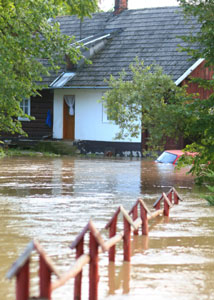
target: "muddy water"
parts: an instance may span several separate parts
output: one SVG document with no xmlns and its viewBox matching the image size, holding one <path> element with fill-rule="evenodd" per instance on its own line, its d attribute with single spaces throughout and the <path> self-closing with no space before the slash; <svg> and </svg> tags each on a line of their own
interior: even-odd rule
<svg viewBox="0 0 214 300">
<path fill-rule="evenodd" d="M 214 217 L 214 208 L 209 207 L 201 197 L 202 191 L 195 188 L 191 177 L 186 175 L 186 170 L 175 171 L 173 166 L 156 164 L 139 160 L 117 159 L 75 159 L 65 158 L 61 159 L 25 158 L 0 159 L 0 243 L 1 247 L 0 256 L 0 299 L 14 299 L 15 284 L 14 279 L 10 282 L 4 279 L 6 273 L 10 266 L 23 250 L 28 242 L 34 238 L 38 239 L 61 272 L 67 271 L 74 260 L 74 252 L 70 251 L 69 246 L 79 232 L 86 224 L 91 217 L 98 229 L 103 229 L 117 207 L 122 204 L 126 209 L 131 208 L 138 196 L 142 196 L 150 208 L 162 191 L 167 191 L 173 184 L 185 200 L 170 211 L 170 218 L 158 218 L 149 223 L 150 231 L 149 237 L 135 236 L 132 241 L 132 255 L 131 264 L 122 262 L 122 242 L 117 247 L 117 259 L 115 264 L 108 264 L 107 254 L 100 256 L 100 269 L 99 298 L 113 300 L 150 299 L 154 300 L 179 299 L 214 299 Z M 65 300 L 72 299 L 73 287 L 72 279 L 63 287 L 55 291 L 53 295 L 53 300 Z M 31 287 L 32 295 L 37 296 L 37 281 L 34 275 L 36 274 L 38 257 L 33 254 L 31 272 L 33 277 Z M 87 274 L 88 270 L 86 266 L 83 273 L 83 299 L 87 299 L 88 291 Z M 107 233 L 102 230 L 103 237 L 107 238 Z M 119 228 L 122 228 L 122 222 L 119 222 Z"/>
</svg>

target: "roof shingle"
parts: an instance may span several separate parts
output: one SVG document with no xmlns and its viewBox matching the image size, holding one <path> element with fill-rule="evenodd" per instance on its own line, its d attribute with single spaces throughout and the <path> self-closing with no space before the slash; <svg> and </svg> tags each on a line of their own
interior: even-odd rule
<svg viewBox="0 0 214 300">
<path fill-rule="evenodd" d="M 180 7 L 160 7 L 158 8 L 151 8 L 132 10 L 126 10 L 116 16 L 112 13 L 94 13 L 91 18 L 85 18 L 81 25 L 80 20 L 73 16 L 60 17 L 56 19 L 60 24 L 62 33 L 72 36 L 75 35 L 77 40 L 85 38 L 89 36 L 99 34 L 113 30 L 122 29 L 110 39 L 109 39 L 104 48 L 99 51 L 92 59 L 93 64 L 89 65 L 84 64 L 80 69 L 78 69 L 76 75 L 65 85 L 72 87 L 87 87 L 91 86 L 98 87 L 107 86 L 103 79 L 109 78 L 110 74 L 117 76 L 124 69 L 129 72 L 128 67 L 137 57 L 148 65 L 152 63 L 156 63 L 160 65 L 165 73 L 171 76 L 174 81 L 183 75 L 187 69 L 193 65 L 194 61 L 184 52 L 178 52 L 178 44 L 185 45 L 180 36 L 189 34 L 191 30 L 197 31 L 201 28 L 193 18 L 191 23 L 187 23 Z M 49 82 L 54 78 L 50 77 Z M 195 28 L 191 28 L 194 24 Z"/>
</svg>

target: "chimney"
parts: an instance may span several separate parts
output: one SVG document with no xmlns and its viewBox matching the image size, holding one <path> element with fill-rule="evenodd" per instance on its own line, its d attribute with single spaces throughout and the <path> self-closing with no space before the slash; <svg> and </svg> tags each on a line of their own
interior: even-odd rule
<svg viewBox="0 0 214 300">
<path fill-rule="evenodd" d="M 115 5 L 114 14 L 117 15 L 121 13 L 123 11 L 127 9 L 128 9 L 128 0 L 115 0 Z"/>
</svg>

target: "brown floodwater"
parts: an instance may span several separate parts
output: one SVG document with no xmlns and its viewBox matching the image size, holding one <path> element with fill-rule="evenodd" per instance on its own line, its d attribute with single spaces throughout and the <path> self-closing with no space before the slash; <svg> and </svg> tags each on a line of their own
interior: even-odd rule
<svg viewBox="0 0 214 300">
<path fill-rule="evenodd" d="M 23 251 L 25 247 L 33 238 L 37 238 L 53 261 L 61 273 L 65 272 L 74 262 L 75 253 L 68 247 L 91 218 L 106 240 L 108 235 L 103 229 L 119 205 L 123 205 L 127 210 L 131 208 L 138 197 L 142 197 L 150 208 L 163 191 L 167 192 L 171 186 L 175 187 L 183 198 L 183 202 L 171 209 L 169 218 L 159 217 L 149 223 L 149 237 L 137 236 L 132 239 L 132 254 L 131 263 L 123 263 L 123 256 L 122 243 L 118 244 L 115 264 L 108 264 L 107 254 L 100 255 L 99 268 L 100 277 L 99 288 L 99 299 L 118 300 L 145 299 L 160 300 L 164 299 L 177 300 L 214 299 L 214 208 L 208 206 L 202 195 L 204 191 L 194 186 L 193 177 L 185 175 L 187 170 L 176 171 L 172 165 L 167 165 L 135 159 L 110 159 L 96 158 L 92 159 L 70 158 L 4 158 L 0 160 L 0 243 L 1 247 L 0 256 L 0 300 L 10 300 L 15 299 L 15 280 L 10 281 L 4 278 L 11 265 Z M 53 293 L 53 300 L 69 300 L 73 298 L 73 279 Z M 34 254 L 32 258 L 32 269 L 31 292 L 33 296 L 37 296 L 38 288 L 37 275 L 37 267 L 38 257 Z M 87 299 L 88 295 L 87 265 L 83 272 L 83 299 Z M 122 230 L 122 218 L 117 226 Z"/>
</svg>

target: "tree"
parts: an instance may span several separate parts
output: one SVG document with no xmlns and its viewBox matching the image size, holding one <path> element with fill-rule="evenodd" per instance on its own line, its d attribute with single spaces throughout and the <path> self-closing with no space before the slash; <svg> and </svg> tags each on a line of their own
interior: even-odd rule
<svg viewBox="0 0 214 300">
<path fill-rule="evenodd" d="M 16 133 L 15 132 L 23 133 L 18 117 L 26 117 L 20 107 L 20 101 L 38 93 L 43 87 L 41 84 L 42 76 L 47 75 L 52 71 L 56 71 L 60 63 L 63 63 L 65 54 L 69 56 L 74 64 L 81 56 L 80 50 L 69 45 L 74 42 L 73 38 L 61 34 L 58 22 L 54 22 L 54 17 L 68 10 L 70 14 L 74 14 L 81 18 L 88 16 L 97 8 L 96 0 L 69 0 L 65 1 L 59 0 L 2 0 L 0 3 L 0 131 Z"/>
<path fill-rule="evenodd" d="M 104 96 L 102 100 L 106 108 L 109 119 L 114 120 L 120 130 L 115 138 L 122 139 L 129 137 L 136 137 L 140 135 L 142 131 L 149 130 L 149 138 L 147 142 L 148 147 L 153 150 L 162 149 L 167 137 L 171 136 L 178 138 L 184 130 L 186 117 L 184 110 L 185 103 L 188 103 L 188 97 L 184 88 L 177 87 L 170 77 L 164 74 L 159 66 L 155 65 L 145 66 L 143 62 L 136 60 L 135 64 L 130 65 L 131 77 L 129 80 L 125 71 L 121 73 L 118 79 L 111 76 L 108 82 L 110 88 Z M 174 121 L 179 119 L 179 122 Z"/>
<path fill-rule="evenodd" d="M 192 19 L 192 17 L 195 17 L 201 25 L 201 30 L 196 34 L 191 34 L 182 38 L 187 42 L 188 46 L 183 50 L 188 52 L 192 57 L 197 58 L 205 58 L 208 66 L 214 66 L 214 24 L 213 20 L 214 16 L 214 0 L 178 0 L 179 3 L 183 8 L 187 21 Z M 194 46 L 197 45 L 197 47 Z"/>
<path fill-rule="evenodd" d="M 82 19 L 87 16 L 90 17 L 92 13 L 98 10 L 98 7 L 97 0 L 55 0 L 54 2 L 58 9 L 60 14 L 72 15 L 76 15 L 81 19 Z"/>
<path fill-rule="evenodd" d="M 214 169 L 214 130 L 213 132 L 214 124 L 214 78 L 209 80 L 199 78 L 191 80 L 205 89 L 212 91 L 210 96 L 206 99 L 201 100 L 195 95 L 190 103 L 187 107 L 188 112 L 191 117 L 188 125 L 185 130 L 186 136 L 194 136 L 195 138 L 194 142 L 189 144 L 185 149 L 189 151 L 195 151 L 199 153 L 195 159 L 193 166 L 190 171 L 192 173 L 196 175 L 198 180 L 202 180 L 208 177 L 205 175 Z M 183 8 L 187 19 L 189 18 L 196 17 L 201 26 L 201 30 L 195 35 L 191 34 L 183 38 L 187 43 L 189 45 L 182 50 L 187 51 L 193 58 L 204 58 L 206 62 L 206 66 L 213 70 L 214 62 L 214 0 L 179 0 L 180 4 Z"/>
</svg>

